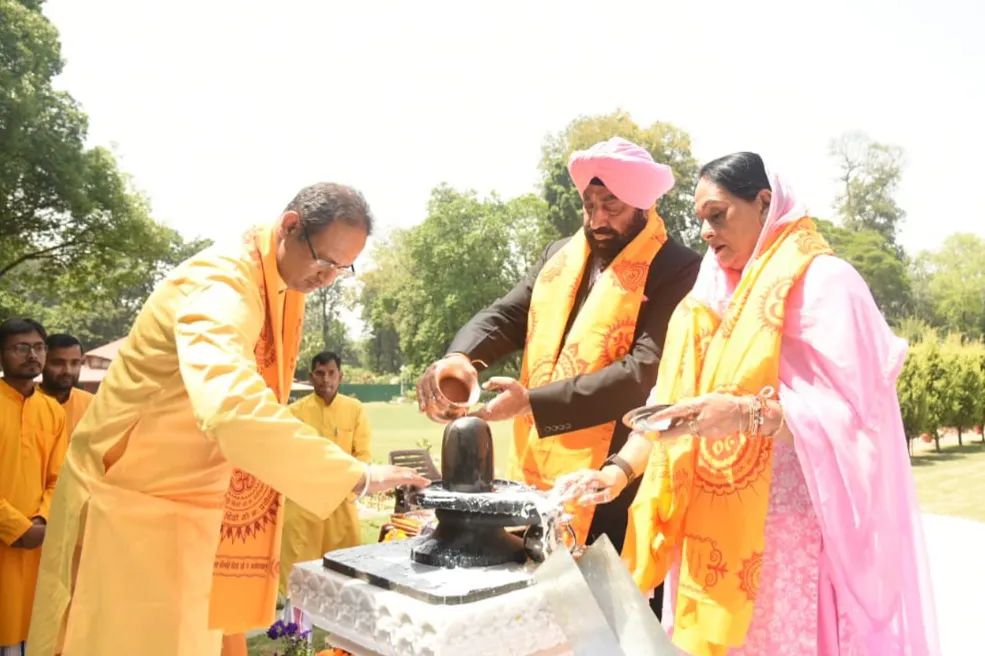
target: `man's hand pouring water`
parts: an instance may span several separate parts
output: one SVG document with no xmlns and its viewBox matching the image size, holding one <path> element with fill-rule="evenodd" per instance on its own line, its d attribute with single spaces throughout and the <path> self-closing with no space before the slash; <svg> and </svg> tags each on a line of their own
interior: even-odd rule
<svg viewBox="0 0 985 656">
<path fill-rule="evenodd" d="M 468 390 L 477 385 L 478 373 L 471 361 L 464 354 L 454 353 L 432 363 L 424 373 L 417 385 L 417 396 L 419 409 L 435 422 L 447 423 L 468 413 L 468 405 L 462 402 L 467 399 Z M 451 380 L 466 389 L 466 399 L 448 398 L 448 393 L 452 388 L 442 389 L 442 381 Z"/>
<path fill-rule="evenodd" d="M 462 354 L 455 353 L 438 360 L 427 369 L 418 384 L 417 389 L 419 409 L 434 421 L 445 423 L 469 413 L 468 395 L 478 383 L 478 373 L 471 361 Z M 515 379 L 507 377 L 493 377 L 482 386 L 486 391 L 499 392 L 495 398 L 470 413 L 486 421 L 499 421 L 532 412 L 527 388 Z"/>
</svg>

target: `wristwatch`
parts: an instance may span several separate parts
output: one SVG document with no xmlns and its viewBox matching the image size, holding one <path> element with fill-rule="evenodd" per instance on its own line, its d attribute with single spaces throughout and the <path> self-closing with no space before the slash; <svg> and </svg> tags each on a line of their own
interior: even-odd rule
<svg viewBox="0 0 985 656">
<path fill-rule="evenodd" d="M 637 476 L 628 462 L 617 454 L 612 454 L 605 460 L 600 468 L 600 470 L 608 465 L 615 465 L 623 471 L 627 478 L 627 485 L 633 481 Z"/>
</svg>

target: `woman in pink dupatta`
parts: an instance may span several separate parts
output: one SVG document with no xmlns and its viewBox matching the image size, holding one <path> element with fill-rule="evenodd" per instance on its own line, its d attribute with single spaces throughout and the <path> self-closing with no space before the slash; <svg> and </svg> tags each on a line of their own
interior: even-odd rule
<svg viewBox="0 0 985 656">
<path fill-rule="evenodd" d="M 895 385 L 906 354 L 906 343 L 891 332 L 860 275 L 846 262 L 830 255 L 817 255 L 787 296 L 781 341 L 778 400 L 770 402 L 784 423 L 774 424 L 772 474 L 764 532 L 765 547 L 753 613 L 743 646 L 727 650 L 729 654 L 767 655 L 798 654 L 887 656 L 892 655 L 933 656 L 940 653 L 924 543 Z M 691 297 L 722 316 L 743 274 L 779 231 L 808 214 L 779 176 L 768 174 L 759 155 L 738 152 L 703 166 L 695 199 L 704 239 L 710 243 Z M 584 503 L 602 503 L 618 495 L 645 466 L 652 444 L 635 433 L 615 460 L 596 472 L 576 472 L 558 483 L 564 492 Z M 693 420 L 742 426 L 725 394 L 683 400 L 650 419 L 688 417 L 682 428 L 663 432 L 665 437 L 686 433 Z M 672 633 L 680 552 L 653 556 L 670 564 L 663 620 Z M 727 227 L 710 220 L 703 199 L 711 197 L 731 202 Z M 752 213 L 757 198 L 769 198 L 764 218 Z M 680 543 L 668 536 L 658 541 L 672 549 Z M 636 551 L 648 551 L 636 559 L 651 557 L 649 543 Z"/>
</svg>

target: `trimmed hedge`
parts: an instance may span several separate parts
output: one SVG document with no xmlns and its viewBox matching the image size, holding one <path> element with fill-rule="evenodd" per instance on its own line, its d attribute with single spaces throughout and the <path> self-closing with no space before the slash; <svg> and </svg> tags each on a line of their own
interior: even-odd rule
<svg viewBox="0 0 985 656">
<path fill-rule="evenodd" d="M 962 444 L 962 433 L 973 427 L 981 428 L 985 414 L 985 346 L 980 342 L 965 341 L 959 336 L 953 335 L 942 341 L 931 331 L 917 341 L 912 343 L 897 385 L 907 441 L 920 435 L 935 439 L 935 445 L 938 450 L 941 427 L 949 427 L 957 430 L 959 444 Z"/>
</svg>

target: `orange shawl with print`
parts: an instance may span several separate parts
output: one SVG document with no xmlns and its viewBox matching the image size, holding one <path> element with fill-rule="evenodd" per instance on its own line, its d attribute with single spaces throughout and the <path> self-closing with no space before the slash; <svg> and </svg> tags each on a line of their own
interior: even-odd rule
<svg viewBox="0 0 985 656">
<path fill-rule="evenodd" d="M 282 499 L 278 492 L 245 471 L 234 468 L 227 493 L 220 541 L 214 565 L 209 627 L 221 629 L 228 634 L 269 625 L 273 619 L 278 585 L 282 511 Z M 255 279 L 264 302 L 265 316 L 260 337 L 254 349 L 258 371 L 282 404 L 288 400 L 300 342 L 305 300 L 304 294 L 286 289 L 277 268 L 275 231 L 270 227 L 256 227 L 245 234 L 243 244 L 255 262 Z"/>
<path fill-rule="evenodd" d="M 564 334 L 590 254 L 587 239 L 581 231 L 551 257 L 540 272 L 534 285 L 528 317 L 527 338 L 519 381 L 529 389 L 599 370 L 627 355 L 631 348 L 650 264 L 667 239 L 663 221 L 651 207 L 644 228 L 599 276 L 580 309 L 566 338 Z M 607 456 L 615 421 L 546 438 L 540 438 L 531 414 L 515 418 L 511 458 L 511 477 L 545 489 L 552 486 L 557 476 L 584 468 L 598 468 Z M 585 541 L 593 513 L 593 508 L 578 508 L 573 525 L 581 543 Z"/>
<path fill-rule="evenodd" d="M 663 580 L 671 560 L 680 548 L 680 575 L 675 606 L 673 642 L 695 656 L 721 656 L 743 643 L 753 614 L 764 547 L 764 530 L 771 477 L 772 441 L 768 438 L 741 433 L 715 440 L 693 436 L 656 442 L 631 512 L 623 554 L 641 590 L 651 590 Z M 672 316 L 653 398 L 654 402 L 669 403 L 715 391 L 738 394 L 758 394 L 765 386 L 778 386 L 780 351 L 787 296 L 815 256 L 831 252 L 809 218 L 802 218 L 783 229 L 743 276 L 721 321 L 715 312 L 692 296 L 685 297 Z"/>
</svg>

